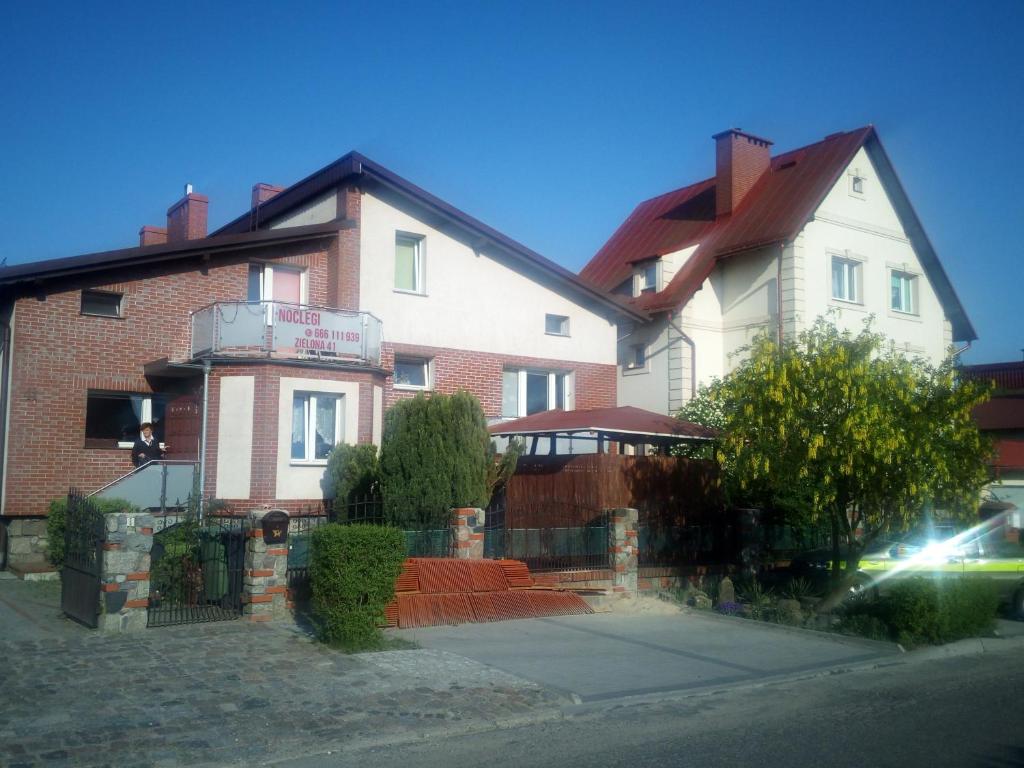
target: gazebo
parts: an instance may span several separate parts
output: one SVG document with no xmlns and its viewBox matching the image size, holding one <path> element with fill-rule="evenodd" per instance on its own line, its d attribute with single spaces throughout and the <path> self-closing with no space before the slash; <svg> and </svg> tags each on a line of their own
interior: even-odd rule
<svg viewBox="0 0 1024 768">
<path fill-rule="evenodd" d="M 643 446 L 666 448 L 683 443 L 697 443 L 710 441 L 717 435 L 716 431 L 707 427 L 631 406 L 575 410 L 549 410 L 514 420 L 494 424 L 489 427 L 491 436 L 530 438 L 529 454 L 536 454 L 540 437 L 549 439 L 549 453 L 555 455 L 559 438 L 596 440 L 596 453 L 606 453 L 609 442 L 630 445 L 637 449 Z"/>
</svg>

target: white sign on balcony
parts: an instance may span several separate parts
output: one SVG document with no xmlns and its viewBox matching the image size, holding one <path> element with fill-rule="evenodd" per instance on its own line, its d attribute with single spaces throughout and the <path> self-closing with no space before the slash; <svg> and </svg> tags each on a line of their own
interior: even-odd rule
<svg viewBox="0 0 1024 768">
<path fill-rule="evenodd" d="M 363 319 L 361 315 L 348 315 L 295 305 L 275 304 L 273 308 L 273 347 L 278 352 L 294 351 L 299 354 L 311 352 L 324 353 L 349 357 L 361 357 L 363 353 Z"/>
</svg>

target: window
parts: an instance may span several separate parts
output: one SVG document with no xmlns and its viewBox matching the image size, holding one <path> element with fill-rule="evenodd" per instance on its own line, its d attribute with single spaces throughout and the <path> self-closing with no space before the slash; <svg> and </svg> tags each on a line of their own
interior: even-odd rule
<svg viewBox="0 0 1024 768">
<path fill-rule="evenodd" d="M 572 397 L 571 392 L 572 374 L 559 372 L 535 370 L 504 370 L 502 381 L 502 417 L 507 418 L 517 418 L 548 410 L 559 408 L 568 410 L 572 408 Z"/>
<path fill-rule="evenodd" d="M 395 290 L 416 293 L 424 293 L 423 268 L 423 237 L 398 232 L 396 236 L 395 255 L 395 277 L 394 286 Z"/>
<path fill-rule="evenodd" d="M 913 314 L 916 310 L 915 292 L 916 284 L 916 279 L 914 275 L 893 270 L 891 274 L 891 309 L 898 312 Z"/>
<path fill-rule="evenodd" d="M 646 347 L 642 344 L 629 346 L 629 356 L 627 364 L 627 368 L 631 370 L 640 369 L 646 367 Z"/>
<path fill-rule="evenodd" d="M 862 176 L 854 175 L 851 179 L 851 190 L 856 194 L 863 194 L 864 190 L 864 180 Z"/>
<path fill-rule="evenodd" d="M 657 289 L 657 263 L 655 262 L 644 267 L 640 274 L 640 293 L 655 292 Z"/>
<path fill-rule="evenodd" d="M 119 293 L 89 290 L 83 290 L 81 297 L 81 313 L 85 315 L 112 317 L 121 317 L 123 295 Z"/>
<path fill-rule="evenodd" d="M 88 392 L 86 407 L 85 448 L 130 448 L 140 433 L 140 425 L 145 422 L 152 423 L 156 440 L 161 443 L 164 438 L 164 424 L 166 400 L 162 395 L 139 393 L 105 392 Z"/>
<path fill-rule="evenodd" d="M 547 314 L 545 316 L 545 334 L 554 335 L 569 336 L 569 318 L 566 316 Z"/>
<path fill-rule="evenodd" d="M 273 300 L 286 303 L 303 304 L 305 296 L 305 275 L 302 269 L 266 264 L 249 264 L 247 300 L 252 302 Z"/>
<path fill-rule="evenodd" d="M 293 395 L 292 418 L 292 443 L 291 458 L 293 462 L 300 462 L 325 464 L 330 451 L 341 440 L 343 419 L 343 396 L 335 394 L 303 392 L 297 392 Z"/>
<path fill-rule="evenodd" d="M 396 356 L 394 366 L 394 387 L 405 389 L 429 389 L 430 378 L 429 373 L 429 361 L 422 358 L 412 358 Z"/>
<path fill-rule="evenodd" d="M 832 256 L 832 298 L 843 301 L 854 302 L 860 302 L 860 263 L 854 260 L 837 256 Z"/>
</svg>

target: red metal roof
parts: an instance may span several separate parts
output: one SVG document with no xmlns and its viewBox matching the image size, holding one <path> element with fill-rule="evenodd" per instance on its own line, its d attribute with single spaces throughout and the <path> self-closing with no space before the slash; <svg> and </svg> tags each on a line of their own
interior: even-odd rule
<svg viewBox="0 0 1024 768">
<path fill-rule="evenodd" d="M 642 409 L 630 406 L 566 411 L 556 409 L 542 412 L 511 421 L 491 425 L 490 432 L 494 435 L 530 435 L 593 432 L 622 435 L 635 435 L 664 438 L 671 437 L 690 439 L 711 439 L 716 435 L 715 431 L 706 427 Z"/>
<path fill-rule="evenodd" d="M 769 171 L 763 174 L 732 214 L 715 217 L 716 179 L 710 178 L 641 203 L 583 269 L 581 277 L 612 292 L 630 277 L 636 262 L 665 255 L 695 245 L 699 246 L 662 291 L 634 298 L 635 305 L 652 313 L 683 307 L 711 273 L 718 260 L 749 249 L 787 242 L 795 238 L 861 147 L 871 145 L 879 173 L 953 325 L 956 339 L 972 339 L 977 337 L 888 160 L 871 125 L 853 131 L 833 134 L 820 142 L 773 157 Z"/>
<path fill-rule="evenodd" d="M 997 388 L 1007 390 L 1024 389 L 1024 361 L 1019 362 L 1009 362 L 964 366 L 960 369 L 960 373 L 964 378 L 988 380 L 993 382 Z"/>
<path fill-rule="evenodd" d="M 973 417 L 980 430 L 1011 430 L 1024 429 L 1024 396 L 1009 396 L 1007 397 L 997 397 L 979 405 L 973 411 Z"/>
</svg>

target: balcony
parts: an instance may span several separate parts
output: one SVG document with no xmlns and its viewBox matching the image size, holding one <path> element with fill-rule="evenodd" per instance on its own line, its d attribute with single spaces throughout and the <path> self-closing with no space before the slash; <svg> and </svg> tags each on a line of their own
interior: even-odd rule
<svg viewBox="0 0 1024 768">
<path fill-rule="evenodd" d="M 262 357 L 365 364 L 379 366 L 383 324 L 373 314 L 282 302 L 264 301 L 260 302 L 217 302 L 191 313 L 191 355 L 193 359 L 213 357 L 234 357 L 245 358 Z"/>
</svg>

